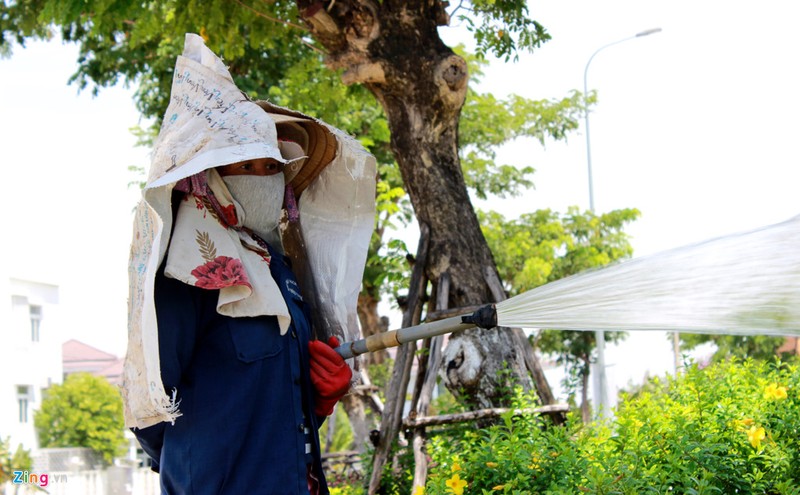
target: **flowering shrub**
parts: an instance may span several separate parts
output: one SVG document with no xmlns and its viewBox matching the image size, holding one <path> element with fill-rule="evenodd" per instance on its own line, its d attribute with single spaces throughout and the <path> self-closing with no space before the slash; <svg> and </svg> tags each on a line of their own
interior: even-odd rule
<svg viewBox="0 0 800 495">
<path fill-rule="evenodd" d="M 800 368 L 795 364 L 732 360 L 703 369 L 692 367 L 678 377 L 656 380 L 636 396 L 624 397 L 612 422 L 582 425 L 579 418 L 572 418 L 566 428 L 548 426 L 545 419 L 529 416 L 504 416 L 501 423 L 485 429 L 459 430 L 458 436 L 445 433 L 430 438 L 429 452 L 433 460 L 425 493 L 430 494 L 598 494 L 800 494 Z M 530 399 L 517 395 L 518 406 L 530 406 Z"/>
<path fill-rule="evenodd" d="M 330 487 L 329 488 L 330 495 L 362 495 L 365 493 L 365 489 L 363 487 L 350 485 L 342 485 L 344 486 Z"/>
</svg>

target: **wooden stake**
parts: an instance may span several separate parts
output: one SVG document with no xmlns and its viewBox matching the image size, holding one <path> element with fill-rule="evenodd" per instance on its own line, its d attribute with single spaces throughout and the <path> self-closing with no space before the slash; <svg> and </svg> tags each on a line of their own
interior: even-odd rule
<svg viewBox="0 0 800 495">
<path fill-rule="evenodd" d="M 402 413 L 409 381 L 412 361 L 416 345 L 413 341 L 402 345 L 398 350 L 388 388 L 380 428 L 379 441 L 374 453 L 372 474 L 369 481 L 368 490 L 369 495 L 375 495 L 380 485 L 383 468 L 388 458 L 393 440 L 397 437 L 402 421 Z M 412 272 L 408 301 L 408 305 L 403 316 L 403 327 L 411 326 L 418 322 L 427 282 L 424 272 L 428 253 L 430 234 L 430 229 L 427 224 L 421 223 L 417 259 Z"/>
</svg>

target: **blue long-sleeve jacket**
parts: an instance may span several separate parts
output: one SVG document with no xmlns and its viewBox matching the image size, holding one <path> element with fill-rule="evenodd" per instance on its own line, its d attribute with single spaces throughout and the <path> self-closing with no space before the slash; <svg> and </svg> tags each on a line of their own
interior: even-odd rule
<svg viewBox="0 0 800 495">
<path fill-rule="evenodd" d="M 220 495 L 225 494 L 308 494 L 307 471 L 310 467 L 320 481 L 320 494 L 328 494 L 321 467 L 318 428 L 321 421 L 313 412 L 313 391 L 309 375 L 308 343 L 310 332 L 305 306 L 299 297 L 294 277 L 280 256 L 273 256 L 270 268 L 288 306 L 292 320 L 290 330 L 281 337 L 275 316 L 230 318 L 215 311 L 219 291 L 200 289 L 164 276 L 163 270 L 157 275 L 155 291 L 162 378 L 166 391 L 176 390 L 182 415 L 173 424 L 163 423 L 133 431 L 143 448 L 153 460 L 153 469 L 161 473 L 162 494 Z M 309 441 L 311 453 L 306 452 Z"/>
</svg>

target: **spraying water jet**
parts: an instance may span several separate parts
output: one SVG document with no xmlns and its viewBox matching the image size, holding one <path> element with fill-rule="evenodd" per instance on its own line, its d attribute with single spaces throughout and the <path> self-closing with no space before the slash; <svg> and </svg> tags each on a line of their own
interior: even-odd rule
<svg viewBox="0 0 800 495">
<path fill-rule="evenodd" d="M 396 346 L 411 341 L 478 327 L 504 327 L 586 331 L 605 330 L 641 331 L 654 330 L 691 333 L 792 336 L 800 336 L 800 215 L 785 222 L 742 233 L 734 234 L 585 272 L 549 283 L 495 304 L 489 304 L 472 313 L 379 334 L 357 341 L 344 343 L 336 349 L 345 358 Z"/>
</svg>

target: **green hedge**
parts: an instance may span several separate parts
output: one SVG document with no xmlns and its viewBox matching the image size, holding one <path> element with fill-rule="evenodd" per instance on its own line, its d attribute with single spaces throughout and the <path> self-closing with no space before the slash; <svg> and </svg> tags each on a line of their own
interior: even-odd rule
<svg viewBox="0 0 800 495">
<path fill-rule="evenodd" d="M 733 360 L 706 368 L 690 367 L 678 377 L 652 381 L 634 396 L 623 397 L 613 422 L 584 425 L 574 416 L 566 428 L 548 427 L 543 418 L 505 416 L 500 424 L 483 429 L 458 429 L 432 436 L 428 449 L 432 462 L 425 494 L 548 494 L 800 494 L 800 370 L 796 364 Z M 517 396 L 518 406 L 531 406 L 529 398 Z"/>
</svg>

